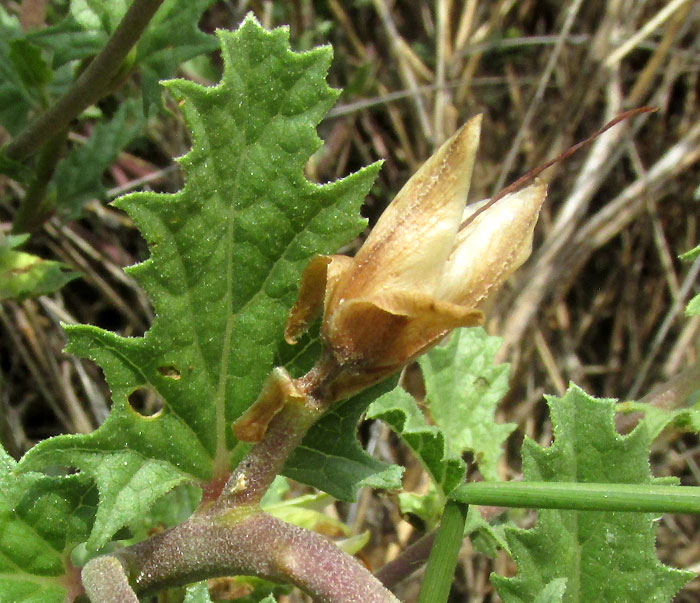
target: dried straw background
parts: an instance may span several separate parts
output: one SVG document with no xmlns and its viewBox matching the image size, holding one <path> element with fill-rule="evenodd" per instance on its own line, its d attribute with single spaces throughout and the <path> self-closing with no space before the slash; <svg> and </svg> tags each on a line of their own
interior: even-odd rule
<svg viewBox="0 0 700 603">
<path fill-rule="evenodd" d="M 542 393 L 562 394 L 570 380 L 599 397 L 640 398 L 697 364 L 700 317 L 684 318 L 683 305 L 698 289 L 699 264 L 682 264 L 676 256 L 698 244 L 700 133 L 700 4 L 693 0 L 501 0 L 323 1 L 297 0 L 293 2 L 217 2 L 202 19 L 203 29 L 234 28 L 249 9 L 267 26 L 290 24 L 293 45 L 300 49 L 331 42 L 336 53 L 329 80 L 347 91 L 319 129 L 326 144 L 307 166 L 308 177 L 326 182 L 379 158 L 387 160 L 365 209 L 371 222 L 436 145 L 473 114 L 484 112 L 482 140 L 470 198 L 486 198 L 516 177 L 589 135 L 618 113 L 640 105 L 655 105 L 660 111 L 632 119 L 606 133 L 574 157 L 544 173 L 551 191 L 536 233 L 535 253 L 489 308 L 488 331 L 505 339 L 500 358 L 512 362 L 512 388 L 499 413 L 499 419 L 518 423 L 502 465 L 503 479 L 519 478 L 518 446 L 525 434 L 546 445 L 552 437 Z M 152 318 L 149 300 L 120 269 L 145 257 L 145 247 L 129 220 L 114 208 L 91 202 L 86 217 L 75 223 L 49 222 L 35 240 L 35 250 L 71 264 L 85 276 L 52 297 L 0 306 L 0 426 L 5 444 L 17 455 L 37 440 L 61 432 L 90 432 L 105 418 L 110 399 L 96 367 L 61 353 L 65 341 L 58 321 L 92 323 L 130 335 L 142 334 Z M 172 158 L 187 151 L 187 136 L 180 118 L 171 115 L 149 123 L 149 144 L 122 154 L 108 175 L 111 197 L 142 186 L 173 192 L 182 184 Z M 417 535 L 398 515 L 393 497 L 364 493 L 358 504 L 336 509 L 352 526 L 374 532 L 366 557 L 373 566 L 382 565 Z M 658 441 L 651 458 L 654 475 L 677 475 L 688 485 L 700 485 L 700 449 L 696 436 L 669 434 Z M 505 556 L 493 561 L 474 553 L 465 543 L 453 590 L 453 601 L 499 601 L 488 583 L 489 571 L 514 572 Z M 694 517 L 672 516 L 660 521 L 659 554 L 664 561 L 681 568 L 700 569 L 698 522 Z M 421 489 L 425 482 L 405 451 L 378 425 L 362 431 L 379 456 L 409 465 L 406 486 Z M 0 182 L 0 221 L 8 228 L 14 191 L 12 183 Z M 420 574 L 400 585 L 399 596 L 410 602 L 416 595 Z M 700 601 L 700 581 L 693 581 L 676 599 L 681 602 Z M 531 526 L 535 514 L 520 514 L 519 523 Z M 654 393 L 646 399 L 657 403 L 663 400 Z"/>
</svg>

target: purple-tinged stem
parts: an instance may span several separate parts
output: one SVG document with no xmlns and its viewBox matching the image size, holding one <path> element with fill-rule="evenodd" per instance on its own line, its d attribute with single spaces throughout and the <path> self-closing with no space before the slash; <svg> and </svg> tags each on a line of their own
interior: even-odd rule
<svg viewBox="0 0 700 603">
<path fill-rule="evenodd" d="M 280 473 L 287 458 L 300 442 L 310 426 L 323 411 L 302 404 L 290 403 L 285 405 L 271 421 L 263 439 L 248 452 L 231 475 L 218 500 L 214 503 L 213 508 L 218 511 L 243 505 L 257 505 L 276 476 Z"/>
<path fill-rule="evenodd" d="M 140 596 L 155 593 L 164 588 L 191 583 L 206 578 L 230 575 L 257 575 L 273 581 L 294 584 L 320 603 L 398 603 L 397 599 L 358 561 L 318 534 L 287 523 L 260 511 L 254 511 L 246 515 L 240 510 L 233 509 L 217 515 L 195 516 L 187 522 L 114 554 L 126 568 L 135 592 Z"/>
<path fill-rule="evenodd" d="M 102 603 L 138 603 L 138 598 L 131 588 L 124 567 L 119 559 L 113 556 L 102 556 L 91 560 L 83 569 L 81 575 L 85 591 L 91 601 L 98 601 Z"/>
<path fill-rule="evenodd" d="M 235 575 L 253 575 L 297 586 L 320 603 L 398 603 L 398 599 L 358 561 L 318 534 L 272 517 L 259 509 L 260 500 L 308 429 L 330 404 L 330 385 L 339 373 L 338 366 L 327 356 L 305 376 L 295 381 L 295 387 L 306 399 L 290 399 L 270 421 L 261 440 L 249 451 L 232 474 L 217 501 L 203 506 L 186 522 L 108 556 L 93 559 L 82 570 L 83 583 L 93 603 L 110 603 L 136 601 L 136 596 L 155 593 L 165 588 L 188 584 L 206 578 Z M 110 589 L 117 587 L 126 598 L 114 598 Z"/>
<path fill-rule="evenodd" d="M 408 547 L 396 558 L 375 572 L 375 577 L 387 588 L 391 588 L 414 573 L 416 571 L 425 565 L 435 540 L 436 530 L 433 530 L 419 539 Z"/>
<path fill-rule="evenodd" d="M 261 441 L 254 445 L 233 472 L 213 508 L 217 510 L 243 505 L 256 505 L 265 493 L 274 479 L 281 471 L 287 459 L 303 438 L 310 426 L 320 417 L 330 404 L 330 385 L 339 374 L 339 367 L 331 355 L 324 353 L 318 363 L 304 376 L 293 381 L 295 389 L 307 398 L 304 402 L 290 401 L 286 402 L 270 422 Z"/>
</svg>

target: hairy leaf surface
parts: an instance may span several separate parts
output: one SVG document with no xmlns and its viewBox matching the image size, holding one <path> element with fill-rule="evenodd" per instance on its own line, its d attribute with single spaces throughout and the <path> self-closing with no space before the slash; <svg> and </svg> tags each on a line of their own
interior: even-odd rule
<svg viewBox="0 0 700 603">
<path fill-rule="evenodd" d="M 585 512 L 554 510 L 540 510 L 536 527 L 528 531 L 510 528 L 505 531 L 519 572 L 513 579 L 493 575 L 492 580 L 505 603 L 523 603 L 542 599 L 545 593 L 561 589 L 562 580 L 566 579 L 566 589 L 561 601 L 634 601 L 639 603 L 669 601 L 693 574 L 664 566 L 656 557 L 654 516 L 644 513 Z M 548 448 L 542 448 L 530 439 L 523 444 L 523 467 L 525 481 L 555 481 L 651 484 L 658 481 L 650 475 L 648 458 L 651 436 L 643 424 L 626 436 L 619 435 L 614 428 L 614 401 L 592 398 L 573 385 L 563 398 L 548 398 L 554 429 L 554 443 Z"/>
<path fill-rule="evenodd" d="M 384 489 L 400 489 L 403 468 L 381 462 L 365 452 L 357 439 L 356 432 L 358 422 L 370 403 L 391 388 L 397 381 L 393 379 L 375 386 L 345 401 L 335 405 L 310 429 L 300 445 L 290 457 L 285 465 L 284 474 L 292 478 L 320 489 L 340 500 L 354 501 L 358 487 L 366 486 Z"/>
<path fill-rule="evenodd" d="M 311 254 L 332 252 L 355 236 L 364 226 L 358 210 L 380 166 L 374 165 L 340 181 L 320 186 L 303 178 L 304 164 L 320 144 L 314 128 L 338 95 L 324 81 L 332 57 L 329 47 L 298 54 L 290 51 L 287 28 L 266 32 L 249 16 L 236 32 L 220 32 L 225 71 L 220 83 L 211 89 L 177 79 L 166 84 L 178 101 L 192 133 L 192 150 L 179 160 L 187 180 L 183 190 L 175 194 L 138 193 L 120 199 L 117 204 L 131 215 L 151 248 L 150 259 L 128 270 L 151 295 L 157 317 L 144 337 L 127 338 L 90 326 L 68 326 L 69 351 L 99 363 L 112 390 L 113 408 L 106 422 L 94 434 L 63 436 L 44 441 L 31 450 L 23 462 L 26 469 L 56 464 L 76 466 L 96 479 L 101 503 L 89 547 L 98 548 L 118 529 L 148 509 L 156 499 L 180 483 L 192 480 L 202 485 L 220 484 L 244 448 L 234 438 L 230 425 L 255 400 L 281 346 L 284 318 L 295 298 L 298 279 Z M 162 403 L 161 410 L 146 416 L 130 400 L 138 390 L 150 390 Z M 309 457 L 299 465 L 308 470 L 316 460 Z"/>
<path fill-rule="evenodd" d="M 436 347 L 419 360 L 426 384 L 426 403 L 432 419 L 445 435 L 449 449 L 459 455 L 468 451 L 472 453 L 482 475 L 486 480 L 497 480 L 497 461 L 503 453 L 503 443 L 513 430 L 516 425 L 496 423 L 494 414 L 496 407 L 508 389 L 509 364 L 494 364 L 494 357 L 501 345 L 501 339 L 487 335 L 483 328 L 456 329 L 445 346 Z"/>
<path fill-rule="evenodd" d="M 64 603 L 69 587 L 66 577 L 73 575 L 74 582 L 78 579 L 69 557 L 72 547 L 87 538 L 94 516 L 97 498 L 94 486 L 84 476 L 50 477 L 36 473 L 15 474 L 16 462 L 0 446 L 0 557 L 0 603 L 16 603 L 20 601 L 35 601 L 45 603 Z"/>
<path fill-rule="evenodd" d="M 412 396 L 398 388 L 379 398 L 368 409 L 367 418 L 380 419 L 389 425 L 409 447 L 430 475 L 433 485 L 426 494 L 400 493 L 399 498 L 401 511 L 419 517 L 427 529 L 434 527 L 440 519 L 446 496 L 464 479 L 465 465 L 460 456 L 466 451 L 473 452 L 482 472 L 487 479 L 496 479 L 496 463 L 502 452 L 502 443 L 515 426 L 496 424 L 494 416 L 495 407 L 508 389 L 508 365 L 493 365 L 493 358 L 500 344 L 500 339 L 488 336 L 481 328 L 456 330 L 445 347 L 437 347 L 419 360 L 425 378 L 426 390 L 426 405 L 436 425 L 429 424 Z M 466 527 L 469 532 L 479 530 L 492 544 L 500 539 L 473 509 Z"/>
<path fill-rule="evenodd" d="M 143 118 L 135 101 L 125 101 L 110 120 L 97 123 L 87 141 L 81 145 L 77 145 L 58 163 L 54 177 L 56 189 L 56 208 L 67 219 L 77 218 L 84 203 L 92 198 L 103 198 L 105 191 L 102 181 L 103 174 L 115 160 L 120 152 L 131 142 L 143 126 Z"/>
<path fill-rule="evenodd" d="M 427 423 L 414 398 L 404 390 L 397 387 L 372 403 L 368 409 L 366 417 L 380 419 L 389 425 L 409 447 L 427 471 L 438 488 L 442 499 L 463 480 L 465 470 L 464 461 L 454 452 L 447 449 L 444 435 L 440 429 Z"/>
</svg>

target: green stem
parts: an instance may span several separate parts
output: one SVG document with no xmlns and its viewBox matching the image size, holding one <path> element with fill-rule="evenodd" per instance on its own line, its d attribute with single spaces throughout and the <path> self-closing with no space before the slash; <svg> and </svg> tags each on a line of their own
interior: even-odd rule
<svg viewBox="0 0 700 603">
<path fill-rule="evenodd" d="M 48 141 L 41 150 L 36 166 L 33 178 L 21 201 L 12 226 L 12 233 L 21 233 L 30 232 L 50 216 L 54 209 L 53 204 L 47 202 L 46 194 L 49 183 L 53 175 L 67 136 L 67 130 L 64 129 Z"/>
<path fill-rule="evenodd" d="M 38 116 L 28 127 L 6 146 L 5 153 L 9 158 L 18 161 L 31 155 L 48 140 L 55 136 L 86 108 L 93 104 L 111 89 L 112 80 L 117 73 L 132 47 L 136 44 L 163 0 L 134 0 L 117 28 L 101 51 L 78 78 L 70 90 L 45 112 Z"/>
<path fill-rule="evenodd" d="M 447 501 L 434 543 L 429 556 L 424 579 L 421 588 L 418 599 L 418 603 L 445 603 L 448 598 L 459 553 L 463 539 L 463 535 L 468 506 L 455 501 Z"/>
<path fill-rule="evenodd" d="M 452 493 L 451 498 L 469 504 L 510 507 L 608 511 L 646 512 L 661 513 L 687 513 L 700 514 L 700 487 L 631 484 L 548 482 L 475 482 L 461 485 Z"/>
</svg>

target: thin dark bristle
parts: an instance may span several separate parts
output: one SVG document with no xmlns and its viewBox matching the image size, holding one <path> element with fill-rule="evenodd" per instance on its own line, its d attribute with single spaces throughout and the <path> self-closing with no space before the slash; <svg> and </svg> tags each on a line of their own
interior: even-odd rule
<svg viewBox="0 0 700 603">
<path fill-rule="evenodd" d="M 479 215 L 495 204 L 499 200 L 509 194 L 532 181 L 541 173 L 548 168 L 557 163 L 563 161 L 571 156 L 581 148 L 594 140 L 608 130 L 622 121 L 643 113 L 654 112 L 658 111 L 657 107 L 645 106 L 627 111 L 617 116 L 592 135 L 585 139 L 570 147 L 559 155 L 539 166 L 530 170 L 511 184 L 502 189 L 486 204 L 467 218 L 460 226 L 460 231 L 470 224 Z"/>
</svg>

